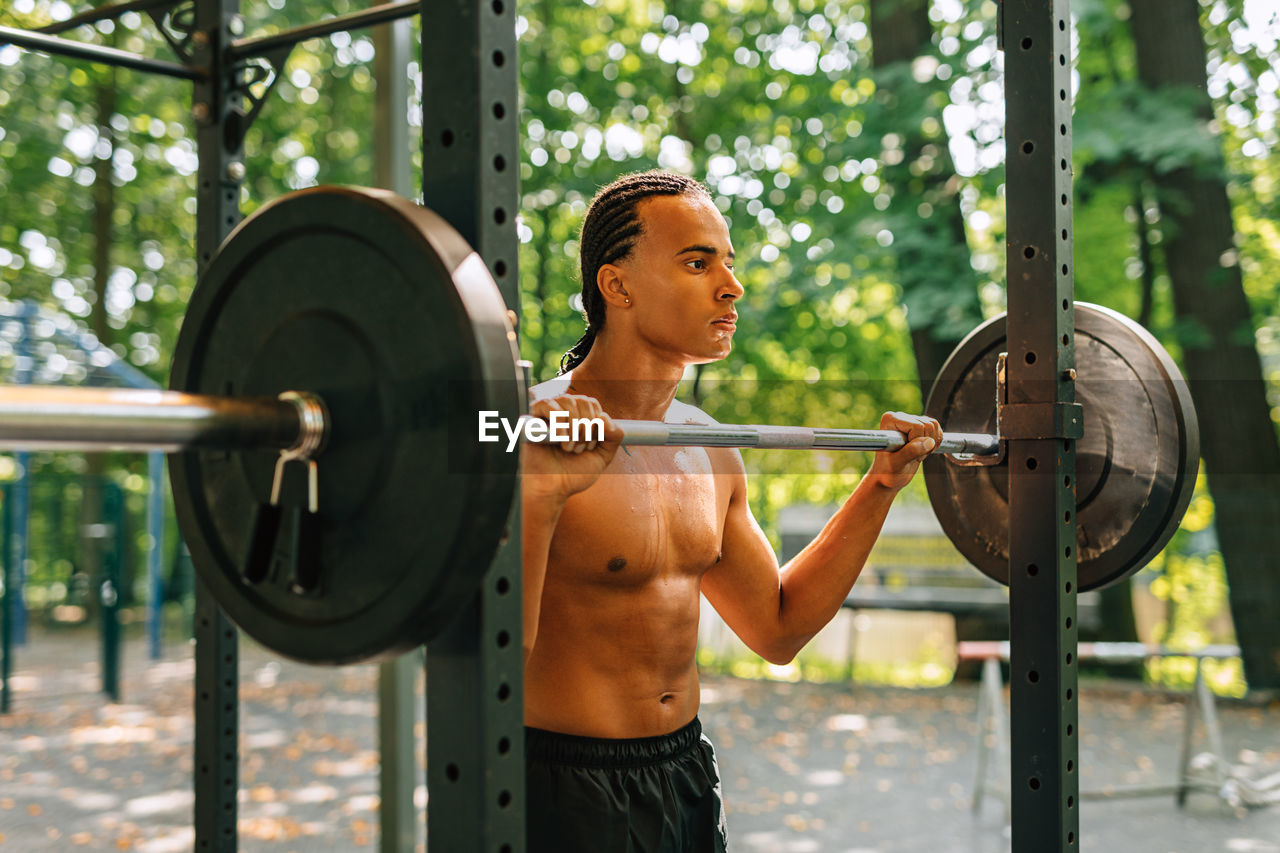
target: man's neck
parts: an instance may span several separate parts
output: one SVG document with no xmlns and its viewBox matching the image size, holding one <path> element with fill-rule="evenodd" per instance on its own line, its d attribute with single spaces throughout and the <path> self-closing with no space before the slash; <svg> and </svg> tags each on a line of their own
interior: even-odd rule
<svg viewBox="0 0 1280 853">
<path fill-rule="evenodd" d="M 615 418 L 654 420 L 662 420 L 671 404 L 684 371 L 684 365 L 665 360 L 651 353 L 638 352 L 634 349 L 624 352 L 609 344 L 608 335 L 600 335 L 583 361 L 570 374 L 570 393 L 592 396 L 599 400 L 606 413 Z"/>
</svg>

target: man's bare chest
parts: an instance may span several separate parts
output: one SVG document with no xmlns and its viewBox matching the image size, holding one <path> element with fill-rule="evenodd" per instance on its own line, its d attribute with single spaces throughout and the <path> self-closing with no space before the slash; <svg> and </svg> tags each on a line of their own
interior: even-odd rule
<svg viewBox="0 0 1280 853">
<path fill-rule="evenodd" d="M 593 583 L 632 585 L 647 583 L 663 577 L 698 575 L 710 568 L 719 558 L 729 494 L 727 479 L 714 474 L 705 450 L 698 448 L 639 448 L 621 452 L 592 487 L 569 500 L 558 524 L 551 548 L 549 571 L 567 579 Z"/>
</svg>

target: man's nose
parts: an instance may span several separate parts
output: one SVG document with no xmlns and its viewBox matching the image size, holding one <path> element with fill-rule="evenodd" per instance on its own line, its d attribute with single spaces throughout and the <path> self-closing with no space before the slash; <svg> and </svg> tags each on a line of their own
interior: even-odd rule
<svg viewBox="0 0 1280 853">
<path fill-rule="evenodd" d="M 718 298 L 732 301 L 737 299 L 744 295 L 744 289 L 737 279 L 732 270 L 726 270 L 726 279 L 722 284 L 718 294 Z"/>
</svg>

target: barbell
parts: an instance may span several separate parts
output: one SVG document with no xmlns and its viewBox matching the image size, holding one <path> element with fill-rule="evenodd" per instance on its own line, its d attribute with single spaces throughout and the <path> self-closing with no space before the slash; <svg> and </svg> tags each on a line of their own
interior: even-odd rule
<svg viewBox="0 0 1280 853">
<path fill-rule="evenodd" d="M 269 202 L 235 228 L 198 281 L 179 335 L 168 391 L 8 386 L 0 394 L 0 448 L 95 450 L 114 448 L 168 451 L 176 512 L 196 570 L 227 614 L 262 645 L 298 661 L 339 664 L 395 655 L 433 639 L 473 594 L 507 531 L 519 460 L 503 443 L 478 441 L 477 412 L 491 412 L 514 423 L 527 409 L 526 390 L 506 306 L 482 259 L 436 214 L 388 192 L 361 188 L 312 188 Z M 1086 591 L 1129 576 L 1156 554 L 1176 529 L 1190 499 L 1198 463 L 1198 432 L 1189 396 L 1173 362 L 1146 331 L 1116 312 L 1076 303 L 1077 396 L 1087 413 L 1078 451 L 1079 588 Z M 996 364 L 1004 342 L 1003 317 L 975 329 L 947 359 L 925 411 L 951 428 L 924 466 L 931 501 L 948 537 L 979 570 L 1007 583 L 1007 469 L 1001 450 Z M 624 445 L 891 450 L 903 444 L 900 432 L 759 425 L 682 424 L 623 420 Z"/>
<path fill-rule="evenodd" d="M 324 447 L 331 422 L 321 399 L 302 391 L 283 397 L 233 397 L 153 390 L 32 386 L 9 386 L 0 397 L 0 450 L 49 450 L 72 451 L 130 450 L 173 452 L 206 449 L 231 450 L 277 450 L 311 458 Z M 623 446 L 676 446 L 877 451 L 894 451 L 905 445 L 904 435 L 898 431 L 758 425 L 665 423 L 645 420 L 613 419 L 622 434 Z M 991 434 L 945 433 L 933 452 L 992 457 L 999 453 L 999 436 Z M 555 440 L 546 433 L 536 438 L 522 428 L 518 432 L 520 441 L 547 442 Z M 315 450 L 302 450 L 309 443 Z"/>
</svg>

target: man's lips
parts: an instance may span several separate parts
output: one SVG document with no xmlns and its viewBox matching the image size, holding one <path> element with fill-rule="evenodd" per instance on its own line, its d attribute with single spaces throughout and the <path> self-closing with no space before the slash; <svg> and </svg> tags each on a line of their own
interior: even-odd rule
<svg viewBox="0 0 1280 853">
<path fill-rule="evenodd" d="M 730 331 L 736 330 L 736 324 L 737 314 L 729 315 L 717 319 L 711 324 Z"/>
</svg>

